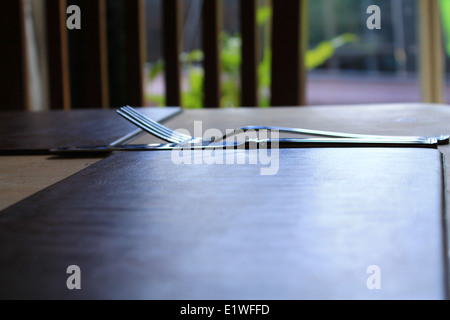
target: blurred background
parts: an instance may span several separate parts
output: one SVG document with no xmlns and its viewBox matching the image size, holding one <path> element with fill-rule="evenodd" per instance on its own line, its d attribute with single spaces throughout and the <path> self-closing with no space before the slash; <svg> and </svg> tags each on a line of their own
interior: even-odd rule
<svg viewBox="0 0 450 320">
<path fill-rule="evenodd" d="M 421 102 L 421 92 L 419 78 L 419 45 L 418 0 L 315 0 L 308 3 L 308 47 L 311 54 L 316 56 L 316 60 L 308 66 L 307 87 L 307 105 L 378 103 Z M 222 106 L 239 106 L 239 75 L 240 33 L 238 0 L 223 0 L 223 42 L 222 61 L 226 80 L 230 82 L 223 85 L 224 97 Z M 158 105 L 164 104 L 162 98 L 164 94 L 164 75 L 157 72 L 162 60 L 162 35 L 160 10 L 162 0 L 146 0 L 147 33 L 148 81 L 146 95 L 148 103 Z M 189 80 L 189 74 L 201 74 L 201 0 L 183 0 L 184 12 L 183 51 L 191 55 L 192 59 L 184 58 L 184 78 L 183 85 L 186 103 L 191 107 L 188 94 L 194 94 L 195 80 Z M 261 106 L 269 106 L 269 84 L 270 71 L 269 54 L 270 46 L 271 0 L 260 0 L 258 15 L 258 21 L 262 33 L 260 71 L 259 75 Z M 369 15 L 365 12 L 371 4 L 377 4 L 381 9 L 381 30 L 370 30 L 365 26 Z M 450 60 L 446 54 L 446 79 L 450 76 Z M 450 101 L 450 90 L 445 90 L 445 102 Z M 448 1 L 444 0 L 440 2 L 444 7 Z"/>
<path fill-rule="evenodd" d="M 450 44 L 450 0 L 315 0 L 307 3 L 307 51 L 305 55 L 305 64 L 307 72 L 305 105 L 422 102 L 450 102 Z M 28 68 L 28 89 L 32 103 L 26 108 L 33 111 L 49 109 L 50 93 L 48 68 L 53 66 L 48 57 L 49 45 L 45 6 L 46 0 L 13 0 L 23 3 L 25 24 L 24 33 L 27 45 L 26 56 Z M 203 108 L 204 56 L 202 45 L 202 16 L 203 0 L 182 0 L 181 21 L 182 28 L 180 61 L 181 65 L 181 105 L 185 108 Z M 143 104 L 150 106 L 166 106 L 166 85 L 163 46 L 164 35 L 163 0 L 143 0 L 142 10 L 144 25 L 145 51 L 142 75 Z M 220 107 L 240 107 L 242 98 L 241 68 L 242 60 L 242 45 L 240 15 L 240 0 L 221 0 L 222 26 L 220 36 L 221 90 Z M 103 107 L 116 107 L 126 102 L 126 95 L 121 91 L 126 85 L 127 80 L 125 76 L 127 65 L 119 54 L 126 44 L 122 30 L 127 28 L 127 21 L 121 13 L 125 10 L 125 0 L 108 0 L 104 2 L 105 29 L 107 40 L 108 56 L 101 59 L 107 60 L 109 83 L 108 99 L 103 99 Z M 260 36 L 257 66 L 258 107 L 270 107 L 272 19 L 272 0 L 257 0 L 257 26 Z M 77 63 L 77 55 L 84 53 L 79 48 L 83 41 L 76 31 L 68 31 L 70 60 L 71 102 L 72 108 L 90 107 L 81 100 L 82 94 L 72 88 L 89 73 L 80 74 L 81 65 Z M 429 49 L 426 44 L 420 45 L 420 29 L 428 29 L 426 22 L 420 22 L 420 7 L 430 3 L 436 3 L 438 9 L 425 21 L 437 21 L 439 25 L 439 34 L 433 29 L 437 39 Z M 426 60 L 432 63 L 436 56 L 444 61 L 430 77 L 435 78 L 432 86 L 442 86 L 442 92 L 437 90 L 438 98 L 425 99 L 424 82 L 432 82 L 420 67 Z M 366 25 L 369 14 L 365 11 L 373 3 L 381 8 L 381 30 L 369 30 Z M 67 4 L 79 4 L 82 9 L 82 20 L 88 16 L 86 4 L 96 1 L 68 0 Z M 424 48 L 433 54 L 423 58 Z M 82 31 L 87 33 L 85 23 Z"/>
</svg>

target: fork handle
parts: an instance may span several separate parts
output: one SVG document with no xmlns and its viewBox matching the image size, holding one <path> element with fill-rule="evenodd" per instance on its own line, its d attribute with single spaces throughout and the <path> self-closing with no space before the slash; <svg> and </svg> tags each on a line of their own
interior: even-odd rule
<svg viewBox="0 0 450 320">
<path fill-rule="evenodd" d="M 241 128 L 244 131 L 254 130 L 257 131 L 262 130 L 277 131 L 285 133 L 291 133 L 318 136 L 339 138 L 362 139 L 374 139 L 402 141 L 417 140 L 422 140 L 426 141 L 430 139 L 436 139 L 439 145 L 445 145 L 450 143 L 450 135 L 445 135 L 426 137 L 402 136 L 390 136 L 378 135 L 356 134 L 337 132 L 317 130 L 298 128 L 275 127 L 273 126 L 248 126 Z M 224 136 L 223 139 L 231 135 L 235 135 L 235 131 L 234 133 Z"/>
</svg>

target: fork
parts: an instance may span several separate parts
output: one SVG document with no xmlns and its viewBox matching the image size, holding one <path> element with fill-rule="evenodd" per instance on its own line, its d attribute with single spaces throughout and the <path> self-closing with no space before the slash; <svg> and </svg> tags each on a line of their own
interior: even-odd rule
<svg viewBox="0 0 450 320">
<path fill-rule="evenodd" d="M 366 135 L 346 133 L 296 128 L 277 127 L 269 126 L 246 126 L 228 133 L 221 137 L 213 137 L 210 142 L 215 142 L 223 140 L 241 131 L 258 130 L 276 130 L 280 132 L 289 133 L 302 134 L 327 137 L 351 139 L 368 139 L 392 141 L 427 141 L 434 140 L 440 145 L 449 143 L 450 139 L 449 135 L 434 136 L 428 137 L 398 136 Z M 129 106 L 118 109 L 117 113 L 130 122 L 147 132 L 167 142 L 174 143 L 184 143 L 201 141 L 201 138 L 197 138 L 177 132 L 151 119 Z"/>
<path fill-rule="evenodd" d="M 159 138 L 164 141 L 171 143 L 182 143 L 196 140 L 194 137 L 177 132 L 149 118 L 131 107 L 127 106 L 123 107 L 116 111 L 118 114 L 143 130 Z"/>
<path fill-rule="evenodd" d="M 128 106 L 117 110 L 118 114 L 143 130 L 169 143 L 170 144 L 142 144 L 144 145 L 125 144 L 123 139 L 109 145 L 63 147 L 50 150 L 51 153 L 62 156 L 74 156 L 90 154 L 108 154 L 112 152 L 129 151 L 150 151 L 179 150 L 181 149 L 198 150 L 234 149 L 239 148 L 252 149 L 265 148 L 323 148 L 329 147 L 338 148 L 361 147 L 411 147 L 432 148 L 436 149 L 438 145 L 438 139 L 441 139 L 441 145 L 444 137 L 390 137 L 363 135 L 358 135 L 301 129 L 292 129 L 296 131 L 290 131 L 290 128 L 267 127 L 243 127 L 248 130 L 258 128 L 278 130 L 286 132 L 305 133 L 319 135 L 333 136 L 328 139 L 322 138 L 278 139 L 254 139 L 248 138 L 243 141 L 224 141 L 216 143 L 224 138 L 222 137 L 214 137 L 209 140 L 194 137 L 174 131 L 149 118 Z M 137 133 L 135 132 L 127 136 L 127 138 L 133 136 Z"/>
<path fill-rule="evenodd" d="M 361 139 L 372 139 L 404 141 L 415 140 L 421 140 L 425 141 L 432 140 L 436 140 L 439 145 L 450 144 L 450 135 L 430 136 L 424 136 L 420 137 L 416 136 L 397 136 L 379 135 L 357 134 L 337 132 L 317 130 L 298 128 L 277 127 L 273 126 L 246 126 L 234 130 L 215 140 L 224 140 L 229 137 L 234 135 L 240 131 L 244 132 L 252 130 L 257 131 L 262 130 L 283 132 L 284 133 L 298 134 L 327 137 L 336 138 Z"/>
</svg>

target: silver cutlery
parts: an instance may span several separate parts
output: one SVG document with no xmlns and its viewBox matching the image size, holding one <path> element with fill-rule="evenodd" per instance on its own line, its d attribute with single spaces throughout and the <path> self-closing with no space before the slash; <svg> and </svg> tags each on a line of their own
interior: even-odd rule
<svg viewBox="0 0 450 320">
<path fill-rule="evenodd" d="M 59 148 L 51 150 L 52 154 L 64 155 L 82 153 L 109 153 L 117 151 L 156 151 L 179 150 L 215 150 L 246 149 L 279 148 L 277 149 L 292 148 L 340 148 L 363 147 L 368 148 L 385 147 L 391 147 L 404 148 L 409 147 L 432 148 L 436 149 L 438 145 L 437 141 L 432 139 L 428 140 L 398 140 L 400 141 L 376 139 L 348 139 L 344 138 L 326 139 L 289 139 L 266 139 L 262 140 L 256 139 L 250 139 L 240 142 L 235 141 L 231 142 L 216 142 L 197 139 L 191 141 L 180 143 L 154 144 L 118 145 L 86 146 Z"/>
<path fill-rule="evenodd" d="M 450 135 L 431 136 L 427 137 L 409 136 L 397 136 L 377 135 L 357 134 L 337 132 L 317 130 L 298 128 L 292 128 L 269 126 L 246 126 L 233 131 L 233 132 L 228 133 L 219 139 L 223 140 L 235 134 L 240 132 L 244 132 L 252 130 L 257 131 L 262 130 L 283 132 L 284 133 L 299 134 L 328 137 L 356 139 L 371 139 L 394 140 L 423 140 L 436 139 L 439 145 L 450 144 Z"/>
<path fill-rule="evenodd" d="M 234 135 L 239 132 L 243 132 L 251 130 L 259 131 L 260 130 L 277 131 L 287 133 L 301 134 L 326 137 L 363 140 L 366 141 L 371 140 L 396 141 L 414 141 L 435 142 L 439 144 L 448 144 L 450 141 L 450 135 L 433 136 L 429 137 L 397 136 L 369 135 L 356 134 L 336 132 L 296 128 L 291 128 L 267 126 L 246 126 L 236 130 L 221 137 L 216 137 L 212 139 L 215 141 L 222 141 L 229 137 Z M 117 113 L 129 121 L 143 130 L 165 141 L 172 143 L 181 143 L 195 140 L 194 137 L 179 133 L 149 118 L 130 107 L 126 106 L 119 109 Z M 343 140 L 335 142 L 345 142 Z M 354 142 L 349 140 L 348 142 Z"/>
<path fill-rule="evenodd" d="M 194 140 L 194 138 L 190 136 L 183 134 L 177 132 L 155 121 L 140 113 L 131 107 L 128 106 L 120 108 L 117 112 L 122 117 L 143 130 L 159 138 L 164 141 L 171 143 L 180 143 Z"/>
<path fill-rule="evenodd" d="M 132 133 L 125 140 L 117 141 L 109 145 L 91 146 L 82 146 L 52 149 L 50 153 L 64 155 L 94 153 L 110 153 L 116 151 L 144 151 L 183 150 L 248 149 L 267 148 L 324 148 L 328 147 L 339 148 L 364 147 L 409 147 L 436 148 L 441 144 L 448 144 L 450 139 L 447 135 L 427 137 L 364 135 L 295 128 L 260 126 L 249 126 L 238 129 L 221 137 L 216 137 L 206 140 L 177 132 L 151 119 L 132 108 L 128 106 L 117 110 L 118 114 L 146 132 L 167 142 L 163 144 L 124 144 L 124 141 L 138 134 L 140 130 Z M 225 139 L 239 132 L 244 132 L 250 130 L 276 130 L 281 132 L 305 134 L 328 137 L 326 138 L 292 138 L 270 139 L 249 139 L 242 141 L 229 141 Z"/>
</svg>

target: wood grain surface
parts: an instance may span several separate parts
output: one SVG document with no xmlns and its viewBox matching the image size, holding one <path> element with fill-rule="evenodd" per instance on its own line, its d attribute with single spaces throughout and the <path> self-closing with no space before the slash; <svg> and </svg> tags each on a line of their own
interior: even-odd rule
<svg viewBox="0 0 450 320">
<path fill-rule="evenodd" d="M 210 128 L 215 128 L 224 133 L 228 129 L 232 129 L 250 125 L 265 125 L 282 126 L 365 134 L 406 135 L 414 135 L 421 136 L 450 134 L 450 105 L 440 104 L 406 103 L 391 104 L 339 105 L 329 105 L 297 108 L 295 107 L 259 109 L 248 108 L 209 110 L 189 110 L 167 122 L 172 129 L 185 129 L 194 134 L 194 125 L 196 121 L 200 121 L 204 131 Z M 450 169 L 450 145 L 439 146 L 440 151 L 444 154 L 445 167 Z M 450 183 L 446 183 L 446 196 L 450 200 Z M 448 182 L 450 178 L 450 170 L 446 170 L 446 177 Z M 450 206 L 447 200 L 445 209 L 450 213 Z M 147 137 L 143 137 L 139 142 L 146 141 Z"/>
<path fill-rule="evenodd" d="M 39 156 L 0 156 L 0 210 L 4 209 L 74 174 L 103 159 L 102 157 L 76 158 L 62 160 L 51 156 L 37 155 Z"/>
<path fill-rule="evenodd" d="M 116 154 L 38 193 L 0 213 L 0 298 L 63 299 L 109 299 L 126 298 L 149 299 L 299 299 L 303 298 L 346 299 L 448 299 L 447 226 L 443 214 L 450 207 L 443 200 L 442 166 L 439 151 L 422 149 L 333 149 L 307 150 L 281 150 L 279 173 L 274 176 L 260 176 L 260 167 L 253 165 L 196 165 L 174 166 L 168 152 Z M 266 109 L 189 110 L 165 123 L 173 129 L 184 128 L 194 133 L 194 121 L 202 121 L 203 130 L 214 128 L 221 130 L 259 124 L 374 134 L 403 135 L 433 135 L 450 133 L 450 107 L 445 105 L 417 104 L 330 106 Z M 79 170 L 86 163 L 76 159 L 51 159 L 21 156 L 22 162 L 15 162 L 16 157 L 1 157 L 3 188 L 37 186 L 59 171 Z M 82 291 L 70 291 L 66 288 L 67 266 L 78 263 L 82 271 Z M 4 180 L 6 170 L 23 173 L 25 166 L 41 174 L 20 186 Z M 370 275 L 365 272 L 370 264 L 381 267 L 381 290 L 367 290 L 366 282 Z M 439 146 L 447 167 L 450 163 L 450 146 Z M 135 142 L 146 142 L 150 137 L 144 136 Z M 446 197 L 450 196 L 447 182 Z"/>
<path fill-rule="evenodd" d="M 440 151 L 426 149 L 290 149 L 280 150 L 277 175 L 265 176 L 260 175 L 263 164 L 250 164 L 247 151 L 244 165 L 174 165 L 170 152 L 117 153 L 7 209 L 0 214 L 0 299 L 53 299 L 442 299 L 446 298 L 446 270 L 443 228 L 443 175 Z M 66 286 L 66 268 L 71 265 L 79 265 L 82 277 L 81 290 L 69 291 Z M 367 268 L 375 264 L 381 268 L 381 290 L 369 290 Z M 203 162 L 213 155 L 202 152 Z"/>
<path fill-rule="evenodd" d="M 65 111 L 58 111 L 37 113 L 11 112 L 2 114 L 0 118 L 0 154 L 47 154 L 49 149 L 66 146 L 108 144 L 137 129 L 137 128 L 116 114 L 114 110 L 74 110 L 69 112 Z M 168 119 L 181 111 L 181 108 L 143 108 L 141 111 L 157 121 Z"/>
</svg>

